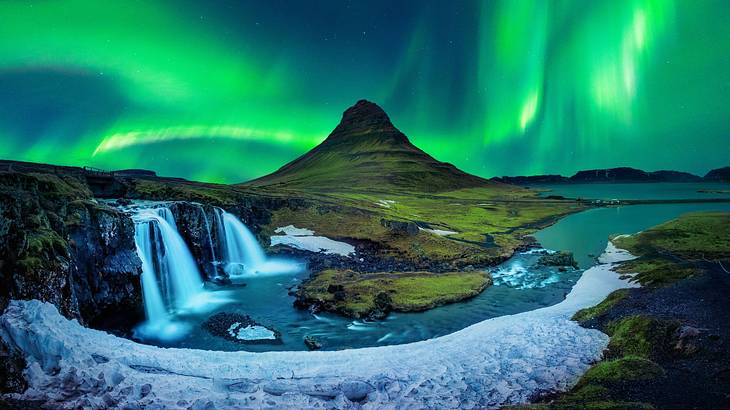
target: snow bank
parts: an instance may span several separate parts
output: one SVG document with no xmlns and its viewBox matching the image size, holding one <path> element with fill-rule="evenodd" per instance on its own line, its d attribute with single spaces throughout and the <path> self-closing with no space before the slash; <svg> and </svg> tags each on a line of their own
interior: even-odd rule
<svg viewBox="0 0 730 410">
<path fill-rule="evenodd" d="M 459 232 L 447 230 L 434 229 L 422 228 L 418 228 L 422 231 L 428 232 L 439 236 L 445 236 L 455 234 Z"/>
<path fill-rule="evenodd" d="M 591 364 L 600 358 L 609 338 L 598 330 L 584 329 L 568 319 L 579 309 L 597 304 L 615 289 L 630 286 L 611 270 L 612 263 L 631 258 L 628 254 L 609 245 L 600 264 L 586 271 L 563 302 L 543 309 L 486 320 L 449 335 L 416 343 L 351 350 L 316 352 L 219 352 L 184 349 L 167 349 L 144 345 L 84 327 L 61 316 L 53 305 L 36 301 L 13 301 L 0 319 L 0 335 L 5 341 L 21 350 L 29 363 L 26 373 L 30 387 L 20 398 L 45 400 L 50 407 L 202 408 L 213 405 L 218 409 L 249 407 L 292 408 L 493 408 L 505 404 L 523 403 L 542 393 L 568 389 Z"/>
<path fill-rule="evenodd" d="M 355 253 L 355 247 L 347 243 L 333 240 L 323 236 L 314 236 L 314 231 L 304 228 L 298 228 L 292 225 L 284 227 L 280 227 L 275 230 L 275 233 L 284 233 L 284 235 L 277 235 L 271 236 L 271 246 L 282 245 L 291 247 L 302 250 L 313 252 L 323 252 L 327 254 L 338 254 L 342 256 L 349 256 Z"/>
</svg>

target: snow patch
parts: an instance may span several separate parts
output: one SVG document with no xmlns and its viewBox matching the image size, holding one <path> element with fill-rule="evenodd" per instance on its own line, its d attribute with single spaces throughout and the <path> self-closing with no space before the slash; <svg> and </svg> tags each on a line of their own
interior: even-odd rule
<svg viewBox="0 0 730 410">
<path fill-rule="evenodd" d="M 328 254 L 338 254 L 342 256 L 349 256 L 355 253 L 355 247 L 347 243 L 333 240 L 323 236 L 314 236 L 314 231 L 304 228 L 298 228 L 292 225 L 284 227 L 280 227 L 275 230 L 276 233 L 283 233 L 286 235 L 277 235 L 271 236 L 271 246 L 282 245 L 302 250 L 313 252 L 322 252 Z"/>
<path fill-rule="evenodd" d="M 254 325 L 242 326 L 241 322 L 236 322 L 231 325 L 227 331 L 231 336 L 241 340 L 251 341 L 252 340 L 272 340 L 276 339 L 275 333 L 266 327 L 258 325 Z"/>
<path fill-rule="evenodd" d="M 447 230 L 434 229 L 424 228 L 419 227 L 419 230 L 431 233 L 440 236 L 445 236 L 455 234 L 459 232 Z"/>
<path fill-rule="evenodd" d="M 390 207 L 397 202 L 393 200 L 382 200 L 382 199 L 375 202 L 376 205 L 386 208 L 392 208 Z"/>
<path fill-rule="evenodd" d="M 288 226 L 278 228 L 273 232 L 278 233 L 282 233 L 286 235 L 299 236 L 309 236 L 314 235 L 315 232 L 312 230 L 304 228 L 298 228 L 293 225 L 286 225 Z"/>
<path fill-rule="evenodd" d="M 230 409 L 246 407 L 375 409 L 380 408 L 496 408 L 503 405 L 524 403 L 540 394 L 569 389 L 590 365 L 601 358 L 609 337 L 596 330 L 583 328 L 569 318 L 579 309 L 595 305 L 616 289 L 632 286 L 611 270 L 615 263 L 632 257 L 609 244 L 600 264 L 586 271 L 562 303 L 533 311 L 486 320 L 446 336 L 414 343 L 349 350 L 309 352 L 229 352 L 157 347 L 141 344 L 82 326 L 76 321 L 63 318 L 53 304 L 36 301 L 12 301 L 0 319 L 0 336 L 25 356 L 28 366 L 24 373 L 30 385 L 24 393 L 11 395 L 17 399 L 42 400 L 50 408 L 90 407 L 95 408 L 204 408 Z"/>
</svg>

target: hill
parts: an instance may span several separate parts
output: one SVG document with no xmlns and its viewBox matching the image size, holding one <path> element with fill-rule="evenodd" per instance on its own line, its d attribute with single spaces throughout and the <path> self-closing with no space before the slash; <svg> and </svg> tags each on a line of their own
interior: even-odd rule
<svg viewBox="0 0 730 410">
<path fill-rule="evenodd" d="M 378 105 L 365 100 L 361 100 L 345 111 L 339 124 L 321 144 L 273 173 L 248 182 L 242 185 L 323 192 L 342 191 L 374 191 L 437 192 L 465 188 L 502 186 L 497 183 L 463 172 L 451 164 L 438 161 L 411 143 L 409 139 L 393 125 L 388 116 Z"/>
</svg>

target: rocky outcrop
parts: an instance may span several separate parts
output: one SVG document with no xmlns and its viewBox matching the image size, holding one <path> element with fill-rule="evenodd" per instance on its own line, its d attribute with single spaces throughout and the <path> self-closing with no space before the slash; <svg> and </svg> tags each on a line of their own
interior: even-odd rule
<svg viewBox="0 0 730 410">
<path fill-rule="evenodd" d="M 5 284 L 0 291 L 0 308 L 4 309 L 10 299 L 37 299 L 51 302 L 67 317 L 77 319 L 86 324 L 95 323 L 108 313 L 125 312 L 126 317 L 141 316 L 141 293 L 138 276 L 141 272 L 141 263 L 136 254 L 133 223 L 127 216 L 95 201 L 83 179 L 67 175 L 4 172 L 0 174 L 0 263 L 0 276 Z"/>
<path fill-rule="evenodd" d="M 381 225 L 386 228 L 392 233 L 398 235 L 402 235 L 413 236 L 419 234 L 419 228 L 417 224 L 413 222 L 405 221 L 397 221 L 393 220 L 381 219 Z"/>
<path fill-rule="evenodd" d="M 572 267 L 576 269 L 579 267 L 576 261 L 572 252 L 563 251 L 559 251 L 551 254 L 542 255 L 538 260 L 538 265 L 549 266 Z"/>
</svg>

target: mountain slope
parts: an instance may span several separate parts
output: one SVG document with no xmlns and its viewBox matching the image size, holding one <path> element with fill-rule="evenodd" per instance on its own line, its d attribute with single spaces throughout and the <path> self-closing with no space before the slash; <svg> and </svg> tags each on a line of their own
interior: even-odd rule
<svg viewBox="0 0 730 410">
<path fill-rule="evenodd" d="M 464 172 L 449 164 L 438 161 L 411 143 L 408 138 L 393 125 L 385 112 L 377 105 L 365 100 L 361 100 L 344 112 L 341 122 L 322 143 L 297 159 L 285 165 L 274 173 L 248 182 L 243 185 L 325 192 L 330 191 L 391 190 L 421 192 L 436 192 L 462 188 L 496 186 L 502 185 Z"/>
</svg>

